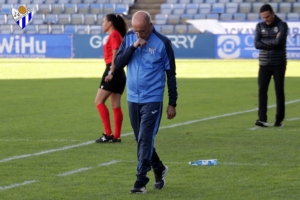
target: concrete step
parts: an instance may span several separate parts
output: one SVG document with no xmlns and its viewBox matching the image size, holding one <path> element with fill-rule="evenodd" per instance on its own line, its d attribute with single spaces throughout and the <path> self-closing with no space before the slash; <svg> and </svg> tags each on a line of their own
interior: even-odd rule
<svg viewBox="0 0 300 200">
<path fill-rule="evenodd" d="M 147 4 L 159 4 L 166 3 L 166 0 L 136 0 L 135 3 L 136 4 L 142 4 L 140 3 Z"/>
<path fill-rule="evenodd" d="M 148 5 L 150 4 L 146 4 L 142 3 L 144 4 L 134 4 L 131 8 L 135 9 L 146 10 L 151 8 L 152 9 L 158 9 L 159 11 L 161 4 L 152 4 Z"/>
<path fill-rule="evenodd" d="M 158 9 L 152 9 L 148 8 L 150 9 L 144 10 L 147 11 L 151 16 L 153 20 L 153 16 L 154 18 L 156 14 L 160 13 L 160 10 Z M 142 9 L 138 9 L 132 8 L 130 10 L 130 15 L 132 15 L 136 12 Z"/>
</svg>

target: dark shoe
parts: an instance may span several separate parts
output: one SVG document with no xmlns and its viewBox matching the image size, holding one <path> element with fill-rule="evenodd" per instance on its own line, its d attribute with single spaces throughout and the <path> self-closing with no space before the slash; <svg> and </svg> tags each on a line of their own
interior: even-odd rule
<svg viewBox="0 0 300 200">
<path fill-rule="evenodd" d="M 102 137 L 94 141 L 97 143 L 106 143 L 113 139 L 113 135 L 107 136 L 107 135 L 103 133 Z"/>
<path fill-rule="evenodd" d="M 274 127 L 283 127 L 283 123 L 278 121 L 277 120 L 274 124 Z"/>
<path fill-rule="evenodd" d="M 267 127 L 270 125 L 266 122 L 264 122 L 262 121 L 256 120 L 255 125 L 258 126 L 263 127 Z"/>
<path fill-rule="evenodd" d="M 156 189 L 160 189 L 164 188 L 165 184 L 166 186 L 166 182 L 165 178 L 168 171 L 168 167 L 164 165 L 164 168 L 161 173 L 155 173 L 155 179 L 154 188 Z"/>
<path fill-rule="evenodd" d="M 121 139 L 120 138 L 116 139 L 114 138 L 108 141 L 111 143 L 121 143 Z"/>
<path fill-rule="evenodd" d="M 137 181 L 136 181 L 133 188 L 130 190 L 130 193 L 143 194 L 147 192 L 146 187 L 145 185 Z"/>
</svg>

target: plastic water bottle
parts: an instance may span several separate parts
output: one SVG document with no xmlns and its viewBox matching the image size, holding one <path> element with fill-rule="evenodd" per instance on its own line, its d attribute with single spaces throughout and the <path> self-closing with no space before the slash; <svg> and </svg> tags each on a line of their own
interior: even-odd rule
<svg viewBox="0 0 300 200">
<path fill-rule="evenodd" d="M 208 160 L 201 160 L 189 162 L 189 165 L 198 166 L 213 166 L 218 164 L 218 160 L 216 159 L 210 159 Z"/>
</svg>

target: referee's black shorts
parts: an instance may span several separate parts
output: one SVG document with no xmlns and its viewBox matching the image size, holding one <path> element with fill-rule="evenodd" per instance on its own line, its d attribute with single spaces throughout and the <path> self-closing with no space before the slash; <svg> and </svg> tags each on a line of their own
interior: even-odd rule
<svg viewBox="0 0 300 200">
<path fill-rule="evenodd" d="M 101 80 L 99 88 L 115 93 L 123 94 L 126 83 L 126 77 L 124 69 L 115 70 L 114 73 L 113 78 L 111 81 L 107 82 L 105 82 L 105 78 L 110 70 L 110 68 L 111 64 L 107 64 L 106 67 L 106 68 L 102 76 L 102 80 Z"/>
</svg>

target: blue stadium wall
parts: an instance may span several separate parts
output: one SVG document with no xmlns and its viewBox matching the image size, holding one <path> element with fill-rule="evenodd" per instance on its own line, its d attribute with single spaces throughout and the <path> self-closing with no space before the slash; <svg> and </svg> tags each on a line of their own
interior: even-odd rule
<svg viewBox="0 0 300 200">
<path fill-rule="evenodd" d="M 103 58 L 103 45 L 107 39 L 108 34 L 94 35 L 71 35 L 67 34 L 55 35 L 44 35 L 38 34 L 36 35 L 0 35 L 0 57 L 3 58 Z M 254 35 L 223 35 L 201 34 L 178 34 L 176 35 L 167 35 L 172 42 L 176 58 L 197 59 L 252 59 L 258 57 L 258 50 L 255 49 L 254 44 Z M 300 59 L 300 34 L 295 35 L 288 35 L 287 44 L 287 55 L 288 59 Z"/>
</svg>

